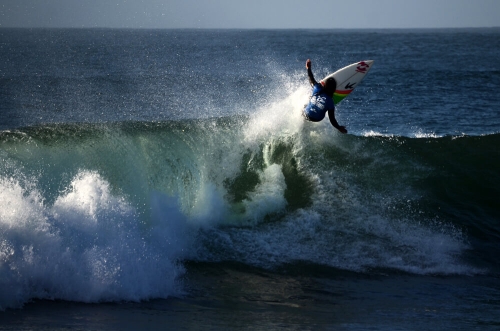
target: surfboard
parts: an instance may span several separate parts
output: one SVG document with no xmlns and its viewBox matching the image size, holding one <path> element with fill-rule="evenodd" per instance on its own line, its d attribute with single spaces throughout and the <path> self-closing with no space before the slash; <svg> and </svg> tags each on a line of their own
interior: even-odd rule
<svg viewBox="0 0 500 331">
<path fill-rule="evenodd" d="M 332 77 L 336 80 L 337 88 L 333 96 L 334 103 L 337 104 L 349 95 L 359 84 L 365 77 L 368 72 L 371 68 L 373 64 L 374 60 L 367 60 L 354 63 L 342 68 L 331 74 L 322 79 L 322 82 Z"/>
</svg>

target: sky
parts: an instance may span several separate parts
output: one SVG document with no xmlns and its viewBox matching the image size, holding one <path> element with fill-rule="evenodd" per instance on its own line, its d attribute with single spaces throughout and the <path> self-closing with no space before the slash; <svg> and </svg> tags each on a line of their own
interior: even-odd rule
<svg viewBox="0 0 500 331">
<path fill-rule="evenodd" d="M 472 27 L 500 27 L 500 0 L 263 0 L 67 0 L 0 0 L 0 27 L 87 28 L 163 28 L 282 29 L 323 29 L 406 28 L 449 28 Z"/>
</svg>

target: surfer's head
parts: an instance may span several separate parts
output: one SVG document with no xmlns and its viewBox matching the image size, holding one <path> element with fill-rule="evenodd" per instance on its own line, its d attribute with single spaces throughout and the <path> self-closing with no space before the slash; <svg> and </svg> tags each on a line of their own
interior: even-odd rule
<svg viewBox="0 0 500 331">
<path fill-rule="evenodd" d="M 336 80 L 332 77 L 320 82 L 321 84 L 324 88 L 329 94 L 333 94 L 335 92 L 336 88 Z"/>
</svg>

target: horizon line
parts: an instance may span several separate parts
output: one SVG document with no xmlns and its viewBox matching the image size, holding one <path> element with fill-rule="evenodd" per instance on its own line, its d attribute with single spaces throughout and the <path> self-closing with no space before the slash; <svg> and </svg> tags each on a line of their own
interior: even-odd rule
<svg viewBox="0 0 500 331">
<path fill-rule="evenodd" d="M 84 26 L 80 27 L 45 27 L 41 26 L 31 27 L 5 26 L 0 25 L 0 29 L 78 29 L 98 29 L 121 30 L 300 30 L 304 31 L 311 30 L 335 30 L 339 31 L 354 30 L 462 30 L 485 29 L 500 29 L 500 26 L 469 27 L 373 27 L 351 28 L 240 28 L 236 27 L 232 28 L 212 28 L 190 27 L 178 27 L 174 28 L 170 27 L 102 27 L 98 26 L 92 27 L 88 27 Z"/>
</svg>

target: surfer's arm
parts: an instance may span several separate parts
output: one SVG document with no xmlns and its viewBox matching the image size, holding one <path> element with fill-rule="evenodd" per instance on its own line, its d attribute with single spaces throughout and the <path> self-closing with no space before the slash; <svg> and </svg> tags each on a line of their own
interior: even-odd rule
<svg viewBox="0 0 500 331">
<path fill-rule="evenodd" d="M 308 75 L 309 81 L 312 87 L 313 86 L 317 84 L 317 83 L 315 79 L 314 78 L 311 68 L 311 61 L 309 58 L 306 62 L 306 66 Z"/>
<path fill-rule="evenodd" d="M 328 115 L 330 122 L 332 125 L 334 127 L 342 133 L 347 133 L 347 131 L 345 127 L 344 126 L 340 126 L 335 118 L 335 109 L 332 109 L 328 110 Z"/>
</svg>

